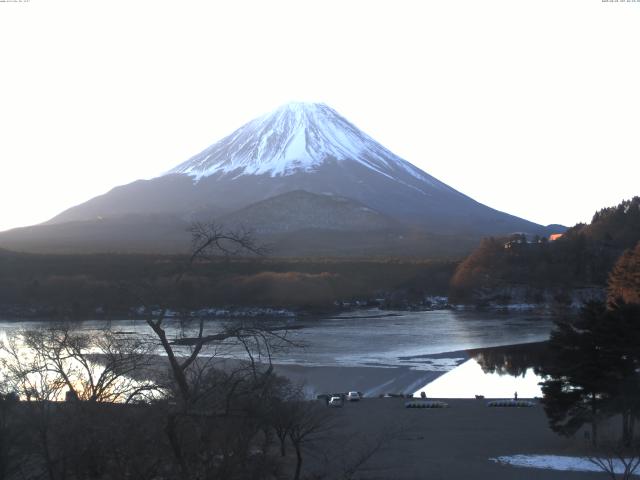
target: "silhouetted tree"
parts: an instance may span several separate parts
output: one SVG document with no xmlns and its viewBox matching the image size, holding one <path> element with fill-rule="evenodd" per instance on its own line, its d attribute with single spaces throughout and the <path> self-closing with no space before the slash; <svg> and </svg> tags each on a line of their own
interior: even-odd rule
<svg viewBox="0 0 640 480">
<path fill-rule="evenodd" d="M 557 322 L 550 340 L 551 361 L 543 368 L 543 373 L 549 377 L 542 385 L 544 396 L 543 403 L 553 431 L 570 436 L 586 423 L 592 424 L 592 443 L 597 444 L 597 424 L 603 418 L 614 415 L 620 415 L 622 419 L 622 442 L 629 446 L 633 440 L 635 420 L 640 410 L 640 305 L 612 304 L 608 310 L 603 302 L 590 302 L 583 308 L 577 320 Z"/>
<path fill-rule="evenodd" d="M 195 324 L 195 333 L 172 338 L 167 330 L 168 307 L 152 289 L 143 286 L 136 289 L 127 287 L 149 311 L 152 304 L 160 305 L 158 313 L 145 319 L 166 355 L 169 366 L 170 387 L 170 404 L 167 411 L 165 431 L 174 458 L 183 478 L 267 478 L 272 466 L 268 454 L 258 457 L 251 455 L 252 446 L 258 442 L 259 434 L 272 428 L 265 416 L 270 411 L 266 407 L 279 392 L 272 386 L 278 382 L 271 363 L 274 352 L 293 344 L 287 337 L 287 329 L 240 321 L 228 324 L 212 334 L 205 334 L 205 317 L 190 319 L 184 323 Z M 262 254 L 263 250 L 247 231 L 231 232 L 215 224 L 196 223 L 191 228 L 193 243 L 188 263 L 175 276 L 175 286 L 179 289 L 194 264 L 210 264 L 212 257 L 236 255 L 240 253 Z M 216 354 L 218 348 L 228 351 L 235 348 L 244 353 L 245 358 L 239 362 L 225 365 Z"/>
<path fill-rule="evenodd" d="M 299 480 L 301 474 L 303 462 L 303 452 L 305 448 L 311 445 L 316 441 L 324 434 L 328 433 L 332 427 L 330 420 L 330 412 L 315 402 L 298 401 L 289 404 L 290 424 L 288 434 L 296 454 L 296 464 L 294 476 L 294 480 Z"/>
<path fill-rule="evenodd" d="M 24 434 L 17 418 L 18 397 L 13 393 L 5 391 L 3 387 L 0 392 L 0 480 L 9 480 L 17 472 L 20 464 L 20 459 L 17 458 L 17 453 Z"/>
<path fill-rule="evenodd" d="M 534 294 L 551 291 L 557 292 L 587 286 L 605 287 L 609 273 L 623 251 L 636 246 L 640 240 L 640 196 L 595 213 L 590 225 L 578 224 L 568 229 L 562 237 L 552 242 L 523 244 L 523 236 L 519 234 L 500 239 L 490 238 L 484 240 L 457 268 L 452 278 L 450 294 L 454 301 L 466 301 L 473 300 L 488 301 L 497 300 L 502 291 L 517 287 L 525 287 Z M 615 287 L 636 299 L 638 294 L 638 275 L 624 272 L 637 271 L 637 257 L 629 255 L 620 260 L 621 266 L 615 275 L 622 282 L 614 282 Z"/>
<path fill-rule="evenodd" d="M 636 473 L 640 467 L 640 441 L 630 445 L 624 445 L 617 441 L 608 440 L 588 457 L 589 461 L 595 465 L 608 475 L 611 480 L 630 480 Z"/>
<path fill-rule="evenodd" d="M 140 374 L 148 365 L 152 346 L 143 337 L 128 335 L 121 335 L 108 329 L 91 332 L 81 332 L 64 325 L 55 327 L 22 331 L 16 335 L 24 352 L 38 359 L 40 366 L 45 369 L 51 381 L 62 382 L 71 396 L 76 399 L 97 402 L 123 402 L 128 403 L 137 397 L 155 389 L 156 385 L 152 382 L 136 382 L 131 376 L 134 372 Z"/>
<path fill-rule="evenodd" d="M 622 421 L 622 442 L 625 447 L 629 447 L 633 443 L 635 422 L 640 415 L 640 304 L 629 304 L 620 301 L 609 304 L 606 321 L 601 332 L 604 353 L 606 354 L 612 367 L 613 380 L 610 385 L 611 389 L 611 399 L 608 407 L 611 413 L 620 414 Z"/>
<path fill-rule="evenodd" d="M 585 424 L 591 424 L 593 445 L 597 445 L 597 426 L 609 396 L 612 374 L 611 365 L 602 348 L 602 338 L 603 320 L 606 314 L 605 304 L 598 302 L 590 302 L 583 308 L 578 319 L 574 321 L 558 321 L 550 339 L 550 349 L 552 353 L 552 360 L 542 373 L 549 377 L 542 385 L 542 391 L 544 395 L 543 404 L 552 429 L 563 435 L 571 436 Z"/>
</svg>

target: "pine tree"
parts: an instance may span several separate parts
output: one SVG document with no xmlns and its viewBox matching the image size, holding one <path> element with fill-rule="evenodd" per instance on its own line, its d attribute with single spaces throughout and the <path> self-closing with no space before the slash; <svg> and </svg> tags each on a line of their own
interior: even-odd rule
<svg viewBox="0 0 640 480">
<path fill-rule="evenodd" d="M 593 444 L 597 443 L 597 426 L 604 413 L 605 406 L 609 399 L 609 388 L 612 378 L 612 371 L 608 363 L 610 359 L 603 355 L 600 332 L 602 322 L 606 315 L 606 308 L 603 302 L 590 302 L 583 308 L 577 321 L 562 321 L 556 323 L 556 329 L 551 333 L 550 343 L 553 359 L 542 373 L 549 378 L 541 385 L 544 396 L 543 404 L 553 431 L 570 437 L 586 424 L 590 424 L 592 432 L 591 436 Z"/>
<path fill-rule="evenodd" d="M 577 320 L 558 322 L 551 336 L 549 347 L 553 358 L 542 370 L 547 379 L 542 385 L 544 396 L 543 402 L 552 430 L 569 437 L 586 424 L 591 424 L 593 445 L 597 444 L 597 425 L 604 418 L 620 414 L 622 421 L 622 440 L 626 446 L 633 440 L 635 420 L 640 417 L 640 304 L 612 303 L 607 309 L 603 302 L 591 302 L 583 308 Z"/>
<path fill-rule="evenodd" d="M 622 419 L 622 441 L 625 446 L 629 446 L 633 440 L 635 423 L 640 416 L 640 304 L 629 304 L 619 301 L 610 304 L 607 314 L 607 321 L 601 333 L 604 353 L 608 358 L 615 378 L 610 385 L 611 393 L 611 401 L 608 407 L 612 414 L 620 414 Z"/>
</svg>

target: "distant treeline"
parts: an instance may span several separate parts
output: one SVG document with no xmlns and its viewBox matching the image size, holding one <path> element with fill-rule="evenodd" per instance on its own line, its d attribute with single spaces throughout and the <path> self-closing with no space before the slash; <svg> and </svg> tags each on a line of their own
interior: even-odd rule
<svg viewBox="0 0 640 480">
<path fill-rule="evenodd" d="M 6 314 L 30 311 L 54 315 L 85 317 L 95 315 L 96 308 L 106 316 L 122 315 L 141 303 L 134 293 L 142 292 L 145 299 L 176 310 L 195 309 L 211 306 L 273 306 L 300 309 L 331 309 L 336 301 L 346 302 L 361 299 L 383 298 L 391 305 L 419 301 L 426 295 L 446 295 L 452 274 L 457 264 L 451 261 L 404 260 L 384 259 L 370 260 L 237 258 L 200 261 L 188 267 L 188 257 L 153 255 L 45 255 L 0 252 L 0 310 Z"/>
<path fill-rule="evenodd" d="M 474 252 L 459 265 L 451 281 L 451 296 L 458 301 L 471 301 L 498 295 L 505 287 L 522 286 L 532 292 L 553 291 L 560 292 L 576 288 L 591 287 L 605 288 L 610 273 L 616 262 L 625 251 L 635 248 L 640 240 L 640 197 L 635 197 L 631 200 L 624 201 L 616 207 L 606 208 L 596 212 L 590 224 L 579 224 L 567 230 L 563 236 L 554 241 L 543 238 L 529 238 L 521 235 L 499 238 L 486 238 Z"/>
</svg>

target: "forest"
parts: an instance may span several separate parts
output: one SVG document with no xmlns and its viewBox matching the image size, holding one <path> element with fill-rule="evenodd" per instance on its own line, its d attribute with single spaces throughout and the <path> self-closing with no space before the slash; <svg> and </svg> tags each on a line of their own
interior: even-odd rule
<svg viewBox="0 0 640 480">
<path fill-rule="evenodd" d="M 451 280 L 451 296 L 455 302 L 472 302 L 498 300 L 508 302 L 510 298 L 502 298 L 509 289 L 520 287 L 527 292 L 527 300 L 533 303 L 543 301 L 546 292 L 561 300 L 573 289 L 590 288 L 604 292 L 610 272 L 622 254 L 635 248 L 640 240 L 640 197 L 635 197 L 614 207 L 605 208 L 595 213 L 590 224 L 578 224 L 566 231 L 561 237 L 554 241 L 544 238 L 531 238 L 521 234 L 499 238 L 493 237 L 484 239 L 478 247 L 457 268 Z"/>
<path fill-rule="evenodd" d="M 385 305 L 402 307 L 421 302 L 426 295 L 446 295 L 450 278 L 457 264 L 453 261 L 414 259 L 350 259 L 316 258 L 283 259 L 264 256 L 214 257 L 189 264 L 189 256 L 135 255 L 42 255 L 5 252 L 0 252 L 0 310 L 7 316 L 45 316 L 67 318 L 80 318 L 125 316 L 141 304 L 125 287 L 138 286 L 152 292 L 162 303 L 177 311 L 214 307 L 274 307 L 315 312 L 335 309 L 335 303 L 382 299 Z M 175 285 L 178 274 L 181 281 Z"/>
</svg>

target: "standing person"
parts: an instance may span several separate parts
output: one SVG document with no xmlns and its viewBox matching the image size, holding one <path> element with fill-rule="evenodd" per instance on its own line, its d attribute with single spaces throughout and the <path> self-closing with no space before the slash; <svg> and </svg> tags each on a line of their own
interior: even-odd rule
<svg viewBox="0 0 640 480">
<path fill-rule="evenodd" d="M 517 390 L 514 394 L 514 400 L 517 400 L 518 399 L 518 395 Z"/>
</svg>

